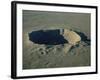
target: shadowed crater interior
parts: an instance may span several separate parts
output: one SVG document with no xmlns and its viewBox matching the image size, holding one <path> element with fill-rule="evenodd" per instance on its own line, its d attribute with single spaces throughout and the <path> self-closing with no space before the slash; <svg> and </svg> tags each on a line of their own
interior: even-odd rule
<svg viewBox="0 0 100 80">
<path fill-rule="evenodd" d="M 60 29 L 57 29 L 53 30 L 45 30 L 33 31 L 27 35 L 29 35 L 29 40 L 33 42 L 38 44 L 42 44 L 55 45 L 67 43 L 67 40 L 65 39 L 64 38 L 61 34 L 61 30 Z"/>
</svg>

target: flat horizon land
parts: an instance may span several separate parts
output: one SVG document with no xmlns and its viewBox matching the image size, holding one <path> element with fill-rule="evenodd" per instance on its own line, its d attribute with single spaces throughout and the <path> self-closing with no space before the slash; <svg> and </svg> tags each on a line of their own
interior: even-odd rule
<svg viewBox="0 0 100 80">
<path fill-rule="evenodd" d="M 34 69 L 49 68 L 74 67 L 92 66 L 91 65 L 91 36 L 90 19 L 91 21 L 90 16 L 92 16 L 88 13 L 80 13 L 62 12 L 55 12 L 39 11 L 23 10 L 23 69 Z M 69 43 L 63 44 L 65 43 L 61 44 L 54 45 L 52 44 L 41 44 L 32 42 L 29 38 L 29 34 L 35 31 L 44 30 L 59 29 L 70 29 L 74 31 L 79 32 L 85 35 L 87 39 L 89 39 L 88 41 L 82 40 L 78 43 L 78 45 L 73 46 L 67 53 L 66 47 L 68 44 Z M 85 37 L 80 37 L 83 38 Z"/>
</svg>

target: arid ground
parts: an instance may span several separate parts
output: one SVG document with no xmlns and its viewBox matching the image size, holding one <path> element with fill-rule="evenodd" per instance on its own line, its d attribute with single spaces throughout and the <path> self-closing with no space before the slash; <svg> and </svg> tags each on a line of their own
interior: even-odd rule
<svg viewBox="0 0 100 80">
<path fill-rule="evenodd" d="M 60 12 L 53 12 L 35 11 L 23 10 L 23 44 L 23 69 L 34 69 L 49 68 L 66 67 L 77 67 L 90 66 L 91 64 L 91 47 L 90 49 L 91 45 L 90 26 L 90 17 L 91 15 L 87 13 L 78 13 Z M 76 45 L 70 48 L 68 52 L 66 46 L 68 47 L 68 43 L 64 44 L 65 43 L 55 45 L 53 44 L 41 44 L 32 42 L 29 38 L 29 34 L 32 32 L 42 30 L 49 30 L 52 29 L 70 29 L 77 32 L 81 36 L 82 40 Z M 41 38 L 42 39 L 45 37 Z"/>
</svg>

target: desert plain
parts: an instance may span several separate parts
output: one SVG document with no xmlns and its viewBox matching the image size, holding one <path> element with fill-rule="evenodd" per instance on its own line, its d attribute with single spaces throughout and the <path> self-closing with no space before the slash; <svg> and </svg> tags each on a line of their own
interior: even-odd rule
<svg viewBox="0 0 100 80">
<path fill-rule="evenodd" d="M 23 36 L 22 40 L 23 44 L 22 48 L 23 50 L 23 69 L 37 69 L 48 68 L 52 68 L 75 67 L 79 67 L 90 66 L 91 64 L 91 25 L 90 20 L 91 15 L 88 13 L 80 13 L 62 12 L 55 12 L 39 11 L 23 10 L 22 16 L 23 14 L 23 21 L 22 19 L 23 25 L 22 24 L 23 28 Z M 64 43 L 56 44 L 52 44 L 51 42 L 49 45 L 47 41 L 47 44 L 43 43 L 44 44 L 37 43 L 39 42 L 35 43 L 35 42 L 30 40 L 30 36 L 29 35 L 30 33 L 42 30 L 48 31 L 46 30 L 56 30 L 66 29 L 71 30 L 76 32 L 80 37 L 81 35 L 81 40 L 75 45 L 71 47 L 70 47 L 68 42 Z M 39 38 L 40 41 L 46 37 L 46 36 Z M 49 38 L 48 41 L 50 41 Z M 39 36 L 38 34 L 37 37 Z"/>
</svg>

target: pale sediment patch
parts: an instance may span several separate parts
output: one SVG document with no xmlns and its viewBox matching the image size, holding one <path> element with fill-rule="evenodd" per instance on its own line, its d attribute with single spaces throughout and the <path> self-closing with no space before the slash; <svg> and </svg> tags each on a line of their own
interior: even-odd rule
<svg viewBox="0 0 100 80">
<path fill-rule="evenodd" d="M 69 51 L 73 45 L 69 44 L 64 44 L 64 46 L 63 50 L 65 54 L 69 52 Z"/>
<path fill-rule="evenodd" d="M 76 45 L 77 43 L 77 42 L 81 41 L 81 37 L 75 32 L 67 29 L 64 29 L 64 33 L 63 34 L 64 38 L 68 41 L 69 44 Z"/>
<path fill-rule="evenodd" d="M 29 39 L 28 33 L 27 33 L 25 34 L 24 35 L 24 39 L 23 39 L 26 46 L 32 46 L 33 45 L 33 41 L 32 43 Z"/>
<path fill-rule="evenodd" d="M 64 30 L 63 34 L 64 38 L 68 41 L 68 44 L 64 44 L 64 48 L 63 49 L 64 53 L 68 53 L 68 52 L 71 48 L 71 47 L 76 45 L 77 43 L 81 41 L 81 37 L 75 32 L 71 30 L 65 29 Z"/>
</svg>

